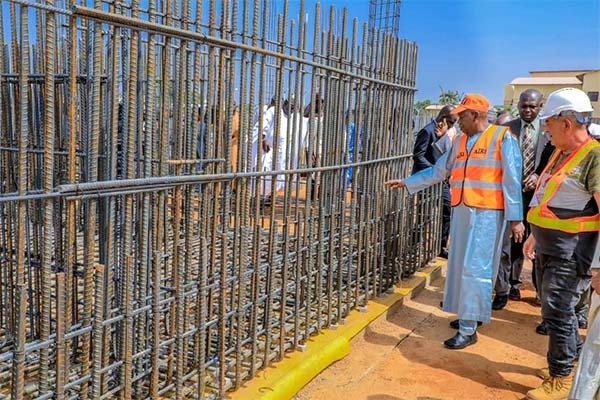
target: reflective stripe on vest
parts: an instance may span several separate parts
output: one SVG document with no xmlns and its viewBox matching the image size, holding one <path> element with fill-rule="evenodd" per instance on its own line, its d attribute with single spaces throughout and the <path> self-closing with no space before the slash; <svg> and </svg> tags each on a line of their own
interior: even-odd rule
<svg viewBox="0 0 600 400">
<path fill-rule="evenodd" d="M 456 206 L 462 203 L 470 207 L 500 210 L 504 210 L 504 198 L 502 186 L 501 144 L 505 133 L 508 128 L 494 125 L 490 125 L 476 141 L 470 152 L 466 150 L 468 136 L 464 134 L 460 137 L 456 159 L 453 164 L 450 175 L 451 205 Z"/>
<path fill-rule="evenodd" d="M 532 207 L 528 213 L 527 218 L 528 222 L 539 227 L 554 230 L 558 230 L 569 233 L 592 232 L 600 230 L 600 213 L 590 216 L 575 217 L 564 219 L 558 218 L 550 209 L 548 205 L 553 198 L 559 193 L 561 185 L 575 167 L 576 168 L 593 149 L 599 146 L 598 142 L 590 138 L 571 154 L 553 174 L 549 177 L 541 200 L 538 205 Z M 560 151 L 555 151 L 541 176 L 544 177 L 560 155 Z M 539 188 L 542 178 L 540 178 L 536 192 Z"/>
</svg>

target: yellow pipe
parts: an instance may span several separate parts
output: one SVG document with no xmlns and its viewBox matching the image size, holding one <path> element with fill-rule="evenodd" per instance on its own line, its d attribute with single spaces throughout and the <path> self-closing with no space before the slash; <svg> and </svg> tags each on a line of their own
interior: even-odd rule
<svg viewBox="0 0 600 400">
<path fill-rule="evenodd" d="M 397 288 L 390 295 L 370 301 L 367 306 L 367 312 L 353 311 L 347 316 L 345 322 L 334 329 L 329 329 L 317 336 L 310 338 L 307 343 L 307 351 L 298 351 L 287 354 L 282 361 L 259 372 L 256 377 L 237 390 L 227 395 L 232 400 L 289 400 L 304 386 L 330 365 L 348 355 L 350 351 L 350 340 L 369 325 L 373 321 L 392 307 L 421 288 L 440 272 L 446 261 L 438 259 L 431 265 L 423 270 L 418 272 L 409 280 L 401 282 L 402 286 Z"/>
</svg>

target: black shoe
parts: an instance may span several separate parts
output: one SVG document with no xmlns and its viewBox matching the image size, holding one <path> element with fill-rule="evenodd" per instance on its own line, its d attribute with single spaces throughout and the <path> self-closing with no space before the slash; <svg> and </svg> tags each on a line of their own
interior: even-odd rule
<svg viewBox="0 0 600 400">
<path fill-rule="evenodd" d="M 587 329 L 588 327 L 588 322 L 587 318 L 578 316 L 577 318 L 578 322 L 578 327 L 581 329 Z"/>
<path fill-rule="evenodd" d="M 459 329 L 459 319 L 455 319 L 450 322 L 450 327 L 454 329 Z M 478 327 L 482 325 L 482 321 L 477 321 L 477 325 Z"/>
<path fill-rule="evenodd" d="M 509 293 L 508 297 L 510 300 L 517 301 L 521 300 L 521 296 L 520 291 L 519 289 L 515 287 L 511 287 Z"/>
<path fill-rule="evenodd" d="M 438 255 L 439 258 L 448 259 L 448 251 L 444 249 L 442 249 Z"/>
<path fill-rule="evenodd" d="M 473 344 L 477 343 L 477 332 L 472 335 L 468 336 L 463 335 L 458 331 L 453 337 L 445 341 L 444 342 L 444 346 L 449 349 L 462 349 Z"/>
<path fill-rule="evenodd" d="M 508 295 L 496 295 L 493 300 L 492 305 L 492 309 L 495 310 L 500 310 L 504 308 L 507 304 L 508 300 Z"/>
<path fill-rule="evenodd" d="M 537 325 L 535 330 L 537 334 L 547 336 L 548 334 L 548 329 L 546 325 L 543 322 L 538 325 Z"/>
</svg>

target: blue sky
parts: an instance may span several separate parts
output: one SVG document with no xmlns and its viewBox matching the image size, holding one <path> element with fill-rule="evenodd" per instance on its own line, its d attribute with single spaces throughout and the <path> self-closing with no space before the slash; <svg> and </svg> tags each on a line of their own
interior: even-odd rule
<svg viewBox="0 0 600 400">
<path fill-rule="evenodd" d="M 401 37 L 417 42 L 419 49 L 416 100 L 429 99 L 436 101 L 440 93 L 440 86 L 447 90 L 457 90 L 461 92 L 478 92 L 488 97 L 495 104 L 501 104 L 503 95 L 503 86 L 514 78 L 528 75 L 529 70 L 576 69 L 600 69 L 600 0 L 402 0 L 400 27 Z M 322 29 L 326 29 L 330 5 L 334 5 L 337 9 L 348 8 L 348 35 L 353 18 L 357 18 L 361 24 L 369 20 L 369 0 L 321 0 L 322 18 Z M 309 25 L 313 25 L 315 0 L 305 0 Z M 299 0 L 289 0 L 289 18 L 297 20 Z M 8 40 L 8 2 L 0 0 L 5 11 L 5 40 Z M 283 0 L 270 0 L 277 14 L 283 12 Z"/>
<path fill-rule="evenodd" d="M 417 42 L 419 46 L 418 83 L 417 99 L 438 98 L 440 85 L 446 89 L 456 89 L 462 92 L 479 92 L 487 96 L 497 105 L 502 102 L 504 84 L 519 76 L 527 76 L 530 70 L 575 69 L 600 68 L 600 0 L 512 0 L 508 1 L 492 0 L 405 0 L 402 5 L 401 36 Z"/>
<path fill-rule="evenodd" d="M 402 0 L 400 31 L 402 37 L 417 42 L 419 49 L 416 98 L 436 100 L 440 93 L 440 85 L 446 90 L 457 90 L 461 92 L 478 92 L 487 96 L 495 105 L 502 102 L 504 84 L 519 76 L 527 76 L 530 70 L 573 69 L 600 69 L 600 0 Z M 368 21 L 369 0 L 321 1 L 323 10 L 332 4 L 339 8 L 348 7 L 350 18 L 357 17 L 361 21 Z M 307 1 L 307 9 L 312 10 L 313 1 Z M 294 8 L 293 3 L 290 8 L 291 15 Z"/>
</svg>

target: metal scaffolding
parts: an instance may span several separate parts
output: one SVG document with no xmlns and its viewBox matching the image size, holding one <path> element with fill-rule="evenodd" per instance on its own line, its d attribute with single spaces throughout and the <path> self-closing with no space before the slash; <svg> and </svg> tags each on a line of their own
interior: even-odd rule
<svg viewBox="0 0 600 400">
<path fill-rule="evenodd" d="M 366 26 L 347 20 L 345 11 L 337 26 L 332 8 L 323 27 L 320 6 L 315 7 L 313 20 L 306 22 L 303 2 L 296 21 L 289 21 L 287 0 L 281 15 L 271 16 L 270 1 L 121 0 L 80 2 L 4 0 L 0 4 L 0 260 L 0 394 L 11 393 L 11 399 L 220 398 L 290 351 L 302 348 L 309 337 L 340 322 L 353 309 L 362 307 L 434 257 L 439 247 L 440 214 L 439 187 L 417 198 L 383 188 L 383 180 L 407 174 L 411 160 L 411 123 L 416 67 L 416 45 L 380 32 L 377 47 L 369 46 Z M 261 145 L 266 103 L 274 97 L 272 146 Z M 297 122 L 302 118 L 306 132 L 301 141 Z M 277 30 L 272 36 L 268 23 L 275 18 Z M 271 168 L 264 168 L 266 156 L 272 157 Z"/>
<path fill-rule="evenodd" d="M 375 46 L 378 46 L 377 42 L 377 33 L 381 32 L 399 37 L 401 2 L 401 0 L 369 0 L 369 26 L 371 38 L 370 39 L 370 43 Z"/>
</svg>

